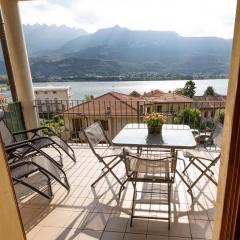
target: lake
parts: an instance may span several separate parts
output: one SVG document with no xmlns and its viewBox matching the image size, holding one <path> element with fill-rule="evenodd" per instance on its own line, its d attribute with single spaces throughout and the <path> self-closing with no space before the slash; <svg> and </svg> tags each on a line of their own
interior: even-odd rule
<svg viewBox="0 0 240 240">
<path fill-rule="evenodd" d="M 188 80 L 162 80 L 160 81 L 122 81 L 124 82 L 117 81 L 109 82 L 111 81 L 101 82 L 54 82 L 34 83 L 33 86 L 70 86 L 72 90 L 73 98 L 78 100 L 83 99 L 85 95 L 92 95 L 95 97 L 103 94 L 110 91 L 115 91 L 128 94 L 132 91 L 135 90 L 142 94 L 143 93 L 155 89 L 159 89 L 166 92 L 170 90 L 172 91 L 178 88 L 182 88 Z M 218 94 L 225 95 L 227 94 L 227 89 L 228 79 L 206 79 L 204 80 L 194 80 L 196 87 L 196 95 L 202 95 L 208 86 L 213 86 L 214 89 Z"/>
<path fill-rule="evenodd" d="M 103 94 L 110 91 L 115 91 L 128 94 L 134 90 L 135 90 L 142 94 L 145 92 L 155 89 L 159 89 L 166 92 L 175 90 L 177 88 L 182 88 L 188 80 L 165 80 L 163 81 L 139 81 L 109 82 L 65 82 L 43 83 L 34 83 L 34 86 L 70 86 L 72 89 L 73 99 L 83 99 L 85 95 L 92 95 L 95 97 Z M 213 86 L 214 90 L 218 93 L 222 95 L 227 95 L 227 89 L 228 79 L 207 79 L 205 80 L 194 80 L 196 87 L 196 95 L 202 95 L 208 86 Z"/>
</svg>

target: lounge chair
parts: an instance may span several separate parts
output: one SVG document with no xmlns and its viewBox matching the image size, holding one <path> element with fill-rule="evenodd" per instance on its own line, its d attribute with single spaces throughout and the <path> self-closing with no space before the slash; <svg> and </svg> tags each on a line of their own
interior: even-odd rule
<svg viewBox="0 0 240 240">
<path fill-rule="evenodd" d="M 5 146 L 9 146 L 20 141 L 17 141 L 16 136 L 25 134 L 25 135 L 29 134 L 33 135 L 27 140 L 31 140 L 33 145 L 38 149 L 40 149 L 45 148 L 50 146 L 54 148 L 60 155 L 60 165 L 62 165 L 62 162 L 61 153 L 58 148 L 59 148 L 65 152 L 75 163 L 76 161 L 75 154 L 72 148 L 62 139 L 53 132 L 50 128 L 46 127 L 42 127 L 33 129 L 25 130 L 20 132 L 12 133 L 11 131 L 4 120 L 4 112 L 1 108 L 0 111 L 0 129 Z M 17 150 L 19 154 L 23 155 L 34 152 L 33 148 L 29 148 L 27 144 L 26 146 Z M 48 135 L 44 134 L 42 130 L 46 130 L 50 134 Z"/>
<path fill-rule="evenodd" d="M 51 180 L 53 179 L 64 187 L 69 191 L 70 187 L 65 173 L 62 168 L 58 166 L 54 160 L 48 155 L 34 146 L 34 145 L 29 142 L 19 143 L 10 146 L 5 147 L 6 152 L 8 157 L 8 162 L 12 179 L 14 184 L 21 184 L 29 188 L 43 196 L 49 199 L 53 197 L 52 187 L 51 184 Z M 48 193 L 41 189 L 35 186 L 24 180 L 29 177 L 33 174 L 37 172 L 43 174 L 47 178 L 48 186 Z M 16 154 L 17 150 L 22 148 L 29 148 L 33 151 L 37 153 L 33 155 L 17 156 Z"/>
</svg>

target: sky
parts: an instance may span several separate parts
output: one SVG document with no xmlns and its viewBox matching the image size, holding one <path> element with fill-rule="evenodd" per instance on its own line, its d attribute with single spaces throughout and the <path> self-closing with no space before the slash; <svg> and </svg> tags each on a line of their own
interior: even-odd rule
<svg viewBox="0 0 240 240">
<path fill-rule="evenodd" d="M 236 5 L 236 0 L 33 0 L 20 2 L 20 10 L 23 24 L 36 24 L 34 23 L 47 24 L 64 25 L 77 28 L 82 28 L 88 32 L 94 32 L 101 28 L 105 28 L 112 27 L 116 25 L 134 30 L 174 31 L 183 36 L 214 36 L 226 38 L 232 38 L 234 25 Z"/>
</svg>

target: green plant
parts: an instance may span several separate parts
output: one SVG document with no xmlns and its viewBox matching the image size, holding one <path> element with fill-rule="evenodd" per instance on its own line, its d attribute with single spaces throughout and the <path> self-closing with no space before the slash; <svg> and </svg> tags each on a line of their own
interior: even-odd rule
<svg viewBox="0 0 240 240">
<path fill-rule="evenodd" d="M 223 124 L 224 123 L 225 111 L 224 109 L 217 109 L 214 116 L 214 121 L 217 121 Z"/>
<path fill-rule="evenodd" d="M 177 124 L 185 124 L 190 126 L 190 128 L 199 128 L 200 126 L 201 117 L 201 113 L 199 109 L 195 108 L 189 108 L 191 107 L 187 108 L 186 108 L 175 114 L 174 119 L 174 123 Z"/>
<path fill-rule="evenodd" d="M 167 116 L 153 112 L 152 113 L 144 117 L 144 122 L 146 123 L 148 127 L 154 127 L 159 126 L 165 123 L 166 123 L 167 119 Z"/>
<path fill-rule="evenodd" d="M 40 125 L 43 126 L 44 126 L 49 128 L 57 134 L 61 134 L 63 132 L 64 128 L 64 121 L 61 117 L 57 116 L 54 116 L 53 119 L 40 119 Z M 49 135 L 52 133 L 47 129 L 43 129 L 43 133 Z"/>
</svg>

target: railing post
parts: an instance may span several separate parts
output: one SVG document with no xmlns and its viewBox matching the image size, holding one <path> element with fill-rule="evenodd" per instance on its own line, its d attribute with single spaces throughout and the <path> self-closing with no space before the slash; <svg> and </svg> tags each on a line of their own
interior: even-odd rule
<svg viewBox="0 0 240 240">
<path fill-rule="evenodd" d="M 137 119 L 138 125 L 140 122 L 140 104 L 138 100 L 137 102 Z"/>
</svg>

